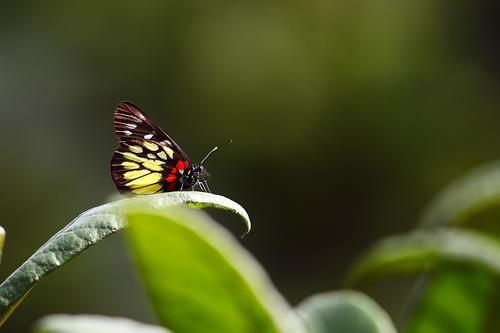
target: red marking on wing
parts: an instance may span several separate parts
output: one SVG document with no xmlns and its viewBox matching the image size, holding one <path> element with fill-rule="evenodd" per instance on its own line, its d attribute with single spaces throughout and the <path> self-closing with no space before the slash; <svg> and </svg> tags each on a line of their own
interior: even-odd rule
<svg viewBox="0 0 500 333">
<path fill-rule="evenodd" d="M 188 161 L 179 160 L 176 165 L 177 169 L 179 169 L 179 171 L 187 169 L 189 166 Z"/>
<path fill-rule="evenodd" d="M 166 182 L 171 183 L 175 182 L 177 179 L 177 175 L 173 174 L 169 174 L 166 178 Z"/>
<path fill-rule="evenodd" d="M 168 190 L 172 191 L 177 189 L 177 185 L 176 182 L 171 182 L 173 183 L 168 183 L 167 188 Z"/>
</svg>

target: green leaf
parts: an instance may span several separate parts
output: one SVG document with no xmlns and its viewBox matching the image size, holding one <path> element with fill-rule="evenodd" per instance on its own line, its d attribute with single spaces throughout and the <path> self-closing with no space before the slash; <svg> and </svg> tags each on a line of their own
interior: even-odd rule
<svg viewBox="0 0 500 333">
<path fill-rule="evenodd" d="M 500 275 L 500 243 L 495 239 L 473 231 L 439 228 L 435 230 L 423 230 L 404 235 L 390 237 L 377 245 L 355 265 L 350 276 L 351 285 L 372 278 L 379 278 L 393 275 L 425 273 L 425 281 L 422 298 L 413 299 L 415 305 L 406 325 L 406 332 L 445 333 L 472 333 L 480 331 L 486 324 L 499 326 L 496 316 L 488 318 L 488 314 L 491 307 L 490 300 L 499 292 L 495 289 Z"/>
<path fill-rule="evenodd" d="M 164 212 L 138 211 L 128 213 L 129 228 L 127 234 L 132 251 L 154 308 L 163 324 L 178 333 L 235 333 L 266 333 L 289 332 L 300 330 L 298 321 L 290 320 L 292 312 L 272 285 L 262 268 L 234 239 L 231 235 L 205 215 L 198 212 L 172 209 Z M 291 322 L 291 327 L 284 328 L 286 320 Z"/>
<path fill-rule="evenodd" d="M 427 280 L 426 288 L 421 290 L 423 294 L 417 305 L 408 325 L 408 331 L 413 333 L 420 332 L 438 332 L 442 333 L 451 332 L 475 332 L 482 331 L 487 324 L 490 331 L 497 331 L 500 326 L 499 317 L 489 315 L 495 308 L 495 298 L 498 294 L 498 274 L 475 267 L 461 267 L 460 271 L 447 267 L 438 268 Z M 500 172 L 500 162 L 494 162 L 477 169 L 458 179 L 445 189 L 432 203 L 425 212 L 421 221 L 423 226 L 461 225 L 480 230 L 495 238 L 500 240 Z M 415 299 L 422 295 L 415 294 Z M 459 311 L 452 310 L 458 308 L 463 309 Z"/>
<path fill-rule="evenodd" d="M 500 162 L 494 162 L 473 171 L 455 181 L 438 195 L 423 215 L 421 224 L 426 229 L 403 236 L 392 237 L 380 243 L 356 265 L 350 276 L 353 283 L 372 277 L 408 273 L 423 273 L 425 282 L 412 297 L 413 310 L 406 324 L 407 331 L 413 333 L 449 333 L 469 333 L 481 331 L 486 327 L 492 331 L 500 326 L 499 317 L 489 315 L 496 308 L 494 300 L 498 293 L 500 257 L 497 241 L 500 237 Z M 442 230 L 443 226 L 458 225 L 479 230 L 483 233 L 456 230 Z M 428 227 L 439 228 L 434 230 Z"/>
<path fill-rule="evenodd" d="M 39 333 L 168 333 L 171 332 L 164 328 L 156 326 L 143 324 L 129 319 L 94 315 L 50 315 L 39 320 L 36 324 L 34 332 Z"/>
<path fill-rule="evenodd" d="M 315 295 L 307 299 L 297 307 L 297 311 L 304 323 L 310 333 L 333 333 L 337 332 L 360 333 L 396 333 L 396 330 L 389 316 L 380 306 L 367 296 L 361 293 L 353 291 L 341 291 Z"/>
<path fill-rule="evenodd" d="M 241 216 L 247 227 L 247 233 L 250 229 L 250 220 L 245 210 L 236 203 L 222 196 L 201 192 L 186 191 L 182 192 L 173 192 L 147 196 L 138 196 L 131 199 L 126 199 L 99 206 L 84 212 L 52 237 L 0 285 L 0 323 L 3 323 L 10 314 L 34 286 L 45 276 L 79 254 L 87 248 L 124 227 L 126 223 L 124 212 L 134 207 L 146 207 L 157 210 L 175 206 L 204 207 L 214 207 L 231 211 Z"/>
<path fill-rule="evenodd" d="M 352 269 L 348 279 L 351 285 L 372 277 L 381 277 L 394 274 L 413 274 L 439 268 L 442 263 L 459 263 L 484 267 L 500 277 L 500 243 L 494 239 L 476 232 L 458 229 L 447 229 L 442 228 L 433 230 L 419 230 L 407 234 L 389 237 L 375 245 Z"/>
<path fill-rule="evenodd" d="M 429 333 L 468 333 L 485 332 L 484 328 L 488 318 L 490 304 L 489 297 L 495 297 L 496 285 L 490 282 L 495 280 L 492 273 L 483 268 L 465 266 L 449 265 L 427 274 L 429 282 L 423 294 L 416 305 L 411 316 L 405 326 L 405 332 L 410 333 L 424 332 Z M 490 323 L 488 331 L 493 332 L 498 332 L 498 327 L 494 330 Z M 493 309 L 498 309 L 494 305 Z"/>
<path fill-rule="evenodd" d="M 484 224 L 494 227 L 497 234 L 500 230 L 498 229 L 500 218 L 500 161 L 481 167 L 460 178 L 447 187 L 432 203 L 423 215 L 422 222 L 423 226 L 458 224 L 472 224 L 479 226 Z"/>
</svg>

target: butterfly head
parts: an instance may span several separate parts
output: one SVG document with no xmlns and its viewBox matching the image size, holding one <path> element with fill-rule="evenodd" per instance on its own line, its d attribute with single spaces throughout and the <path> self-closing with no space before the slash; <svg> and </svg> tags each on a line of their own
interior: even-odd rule
<svg viewBox="0 0 500 333">
<path fill-rule="evenodd" d="M 198 183 L 207 181 L 210 177 L 210 175 L 206 170 L 204 166 L 200 164 L 192 164 L 184 173 L 181 179 L 181 183 L 182 183 L 184 188 L 190 188 L 198 184 Z"/>
<path fill-rule="evenodd" d="M 205 181 L 209 180 L 211 176 L 209 174 L 204 166 L 200 164 L 201 165 L 194 164 L 192 167 L 193 171 L 197 176 L 200 181 Z"/>
<path fill-rule="evenodd" d="M 210 192 L 207 181 L 210 179 L 210 174 L 206 170 L 203 164 L 212 153 L 219 149 L 216 146 L 206 154 L 199 164 L 195 164 L 191 165 L 188 169 L 183 175 L 181 179 L 182 187 L 190 188 L 199 184 L 202 190 Z M 230 139 L 226 145 L 232 142 Z"/>
</svg>

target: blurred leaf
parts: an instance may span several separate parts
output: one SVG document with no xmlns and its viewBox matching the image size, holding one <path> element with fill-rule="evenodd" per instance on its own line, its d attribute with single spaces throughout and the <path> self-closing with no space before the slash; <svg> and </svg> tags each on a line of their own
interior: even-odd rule
<svg viewBox="0 0 500 333">
<path fill-rule="evenodd" d="M 216 332 L 261 333 L 290 332 L 300 328 L 294 327 L 284 329 L 284 323 L 287 316 L 292 316 L 292 312 L 272 285 L 269 279 L 258 263 L 233 238 L 230 234 L 211 220 L 207 215 L 184 210 L 169 210 L 164 212 L 138 211 L 129 213 L 128 218 L 130 227 L 127 231 L 129 243 L 155 310 L 163 324 L 178 333 Z M 299 325 L 296 321 L 291 325 Z"/>
<path fill-rule="evenodd" d="M 495 281 L 492 273 L 479 267 L 449 265 L 431 273 L 428 277 L 429 283 L 405 326 L 405 332 L 412 333 L 422 332 L 429 333 L 465 333 L 488 332 L 497 332 L 498 329 L 484 330 L 488 317 L 488 308 L 491 307 L 490 298 L 495 296 L 496 285 L 490 282 Z"/>
<path fill-rule="evenodd" d="M 333 333 L 337 332 L 360 333 L 396 333 L 396 330 L 388 314 L 376 303 L 370 298 L 364 294 L 353 291 L 341 291 L 315 295 L 307 299 L 297 307 L 298 314 L 303 320 L 307 328 L 310 333 Z"/>
<path fill-rule="evenodd" d="M 126 199 L 99 206 L 84 212 L 52 237 L 0 285 L 0 307 L 1 323 L 3 323 L 10 314 L 31 289 L 45 276 L 79 254 L 87 248 L 124 227 L 125 223 L 124 211 L 133 207 L 147 207 L 155 209 L 161 209 L 174 206 L 205 207 L 215 207 L 231 211 L 241 216 L 247 227 L 247 233 L 250 229 L 250 221 L 247 213 L 241 206 L 227 198 L 217 195 L 201 192 L 185 191 L 183 192 L 173 192 L 147 196 L 138 196 L 131 199 Z"/>
<path fill-rule="evenodd" d="M 460 332 L 469 333 L 483 331 L 486 325 L 491 329 L 500 327 L 500 322 L 496 316 L 489 316 L 490 309 L 494 308 L 493 300 L 498 294 L 498 271 L 467 266 L 459 267 L 442 267 L 434 271 L 432 275 L 427 278 L 426 286 L 413 296 L 416 306 L 407 324 L 408 332 L 437 332 L 441 333 L 450 332 L 456 333 Z M 472 228 L 481 230 L 494 238 L 500 239 L 500 163 L 497 161 L 478 168 L 455 181 L 437 196 L 425 212 L 421 222 L 423 226 L 463 225 Z M 493 267 L 486 264 L 488 269 Z M 480 258 L 475 262 L 482 262 Z"/>
<path fill-rule="evenodd" d="M 412 295 L 410 306 L 407 310 L 413 310 L 407 324 L 407 331 L 413 333 L 421 332 L 430 333 L 474 333 L 486 325 L 498 325 L 493 322 L 487 323 L 491 300 L 495 295 L 495 287 L 500 276 L 500 243 L 495 239 L 476 232 L 458 229 L 440 229 L 416 231 L 406 235 L 394 236 L 380 242 L 359 261 L 352 271 L 349 278 L 351 283 L 358 283 L 369 278 L 386 276 L 396 274 L 417 274 L 424 271 L 425 283 L 419 290 L 424 291 L 422 299 L 419 293 Z M 494 321 L 498 322 L 497 318 L 493 316 Z"/>
<path fill-rule="evenodd" d="M 390 237 L 378 243 L 363 257 L 356 264 L 351 271 L 348 280 L 352 283 L 358 283 L 370 277 L 379 277 L 392 274 L 402 274 L 415 273 L 432 270 L 444 262 L 464 263 L 484 267 L 500 276 L 500 243 L 493 239 L 476 232 L 457 229 L 437 229 L 435 230 L 421 230 L 402 235 Z"/>
<path fill-rule="evenodd" d="M 422 224 L 426 226 L 434 225 L 464 224 L 469 223 L 478 224 L 480 219 L 489 224 L 495 224 L 498 229 L 500 218 L 500 162 L 494 162 L 477 169 L 458 179 L 449 186 L 436 198 L 423 215 Z"/>
<path fill-rule="evenodd" d="M 161 327 L 143 324 L 129 319 L 94 315 L 50 315 L 39 320 L 36 325 L 35 330 L 36 333 L 169 333 L 167 329 Z"/>
</svg>

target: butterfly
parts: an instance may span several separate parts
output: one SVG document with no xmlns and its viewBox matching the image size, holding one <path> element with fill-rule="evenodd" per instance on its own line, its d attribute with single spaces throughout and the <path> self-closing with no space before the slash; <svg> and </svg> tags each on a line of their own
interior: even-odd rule
<svg viewBox="0 0 500 333">
<path fill-rule="evenodd" d="M 173 140 L 162 130 L 137 106 L 130 102 L 120 102 L 117 106 L 114 113 L 114 130 L 119 140 L 119 144 L 113 155 L 111 163 L 111 172 L 112 178 L 118 190 L 123 193 L 144 194 L 151 194 L 188 189 L 193 189 L 198 185 L 204 192 L 210 192 L 207 181 L 210 176 L 202 164 L 219 147 L 214 147 L 199 164 L 192 164 L 186 154 L 177 143 Z"/>
</svg>

